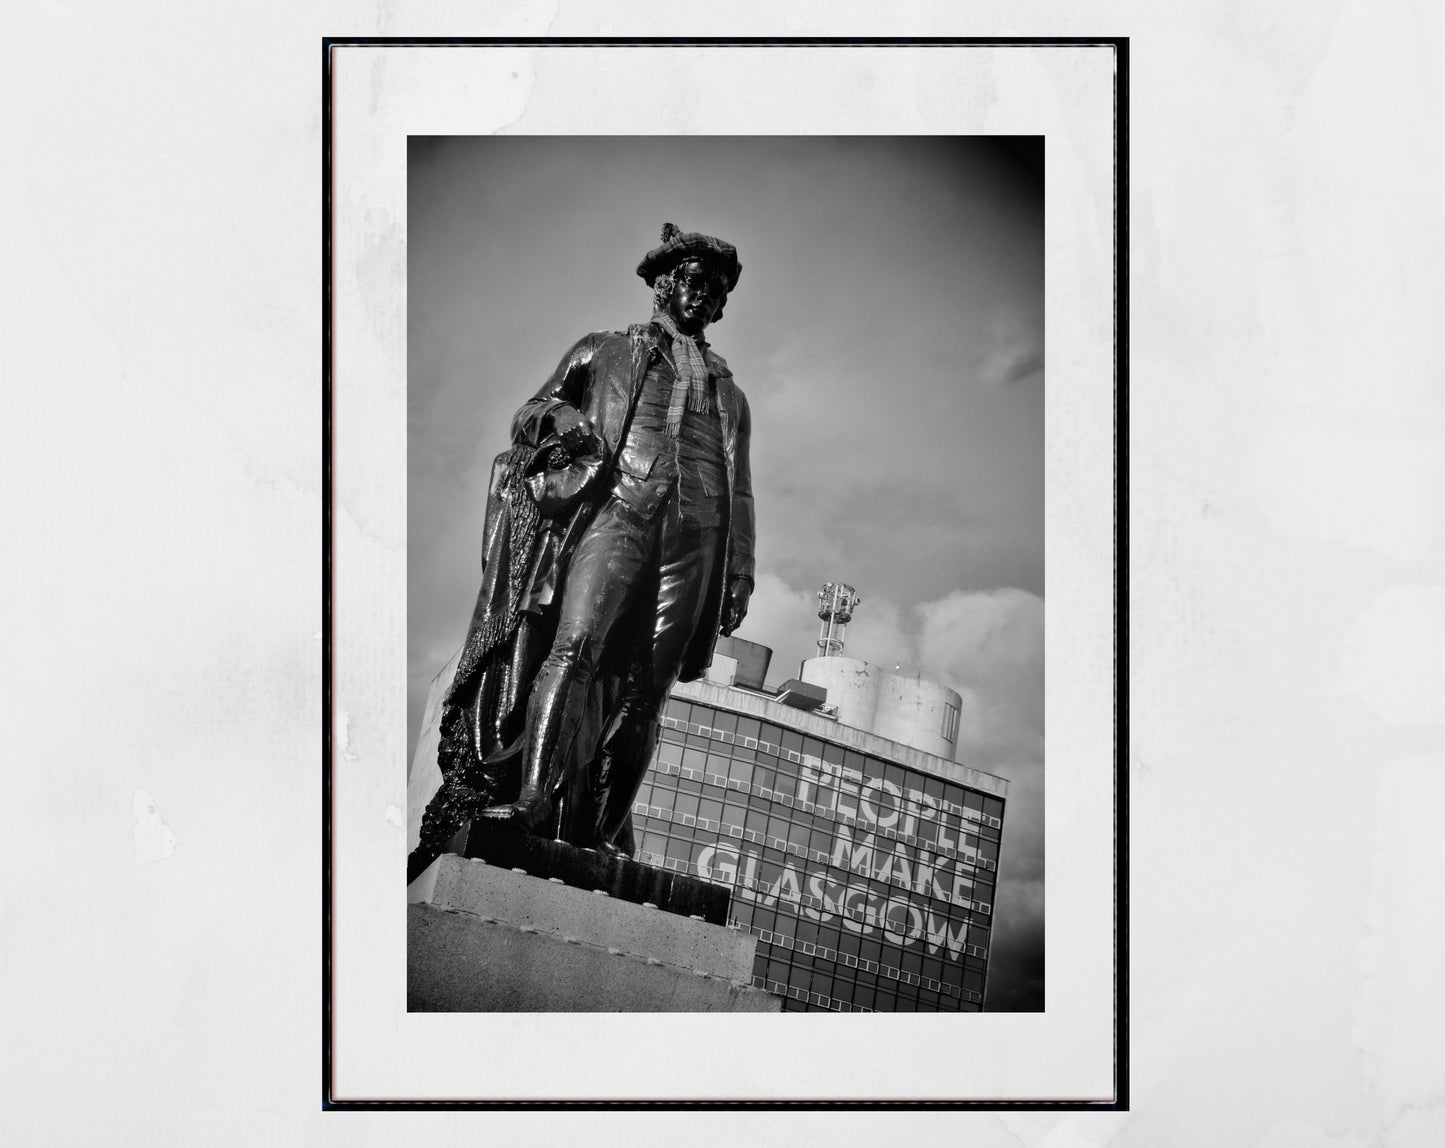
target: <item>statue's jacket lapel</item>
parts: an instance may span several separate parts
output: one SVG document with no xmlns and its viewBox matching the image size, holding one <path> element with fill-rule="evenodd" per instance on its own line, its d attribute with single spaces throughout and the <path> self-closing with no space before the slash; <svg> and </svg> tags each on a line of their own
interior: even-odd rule
<svg viewBox="0 0 1445 1148">
<path fill-rule="evenodd" d="M 644 377 L 655 357 L 666 357 L 657 326 L 648 323 L 631 325 L 626 333 L 600 332 L 587 335 L 570 349 L 546 383 L 518 412 L 512 423 L 513 443 L 537 445 L 550 430 L 550 417 L 563 405 L 574 407 L 588 418 L 601 441 L 608 472 L 616 466 Z M 749 416 L 746 402 L 725 361 L 709 348 L 705 355 L 715 379 L 726 461 L 730 511 L 724 560 L 709 590 L 703 618 L 684 667 L 683 680 L 697 676 L 710 663 L 726 584 L 733 577 L 752 577 L 753 515 L 748 456 Z M 566 561 L 592 515 L 595 503 L 582 506 L 568 522 L 552 524 L 539 549 L 528 609 L 539 610 L 554 601 Z M 611 475 L 607 472 L 597 487 L 603 491 L 611 488 Z"/>
</svg>

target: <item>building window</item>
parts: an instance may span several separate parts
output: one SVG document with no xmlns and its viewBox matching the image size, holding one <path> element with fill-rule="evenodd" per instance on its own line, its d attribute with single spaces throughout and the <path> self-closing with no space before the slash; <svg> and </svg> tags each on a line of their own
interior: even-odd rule
<svg viewBox="0 0 1445 1148">
<path fill-rule="evenodd" d="M 957 733 L 959 714 L 959 708 L 950 703 L 945 703 L 942 728 L 942 737 L 951 742 L 955 740 Z"/>
</svg>

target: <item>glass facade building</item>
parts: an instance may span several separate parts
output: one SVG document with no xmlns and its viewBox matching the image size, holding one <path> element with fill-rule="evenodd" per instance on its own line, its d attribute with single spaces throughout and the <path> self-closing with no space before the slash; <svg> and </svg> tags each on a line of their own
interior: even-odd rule
<svg viewBox="0 0 1445 1148">
<path fill-rule="evenodd" d="M 632 809 L 638 860 L 731 886 L 730 924 L 759 937 L 752 983 L 783 996 L 785 1011 L 981 1011 L 984 1000 L 1006 786 L 999 778 L 782 704 L 763 693 L 702 681 L 678 686 L 668 704 L 653 765 Z"/>
</svg>

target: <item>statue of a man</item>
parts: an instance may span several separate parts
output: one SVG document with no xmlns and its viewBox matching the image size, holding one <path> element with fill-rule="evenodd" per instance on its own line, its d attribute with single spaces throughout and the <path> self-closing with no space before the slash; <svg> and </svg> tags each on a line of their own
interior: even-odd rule
<svg viewBox="0 0 1445 1148">
<path fill-rule="evenodd" d="M 660 245 L 644 256 L 636 271 L 654 291 L 652 319 L 622 332 L 588 334 L 571 348 L 543 387 L 521 407 L 512 423 L 512 449 L 497 459 L 488 503 L 482 589 L 459 667 L 443 708 L 439 760 L 445 781 L 427 811 L 412 868 L 436 855 L 465 822 L 479 817 L 611 852 L 632 853 L 630 807 L 653 756 L 661 708 L 675 682 L 699 677 L 710 662 L 717 633 L 731 634 L 744 619 L 753 585 L 754 514 L 749 465 L 750 413 L 727 365 L 702 337 L 739 281 L 741 267 L 732 244 L 666 224 Z"/>
</svg>

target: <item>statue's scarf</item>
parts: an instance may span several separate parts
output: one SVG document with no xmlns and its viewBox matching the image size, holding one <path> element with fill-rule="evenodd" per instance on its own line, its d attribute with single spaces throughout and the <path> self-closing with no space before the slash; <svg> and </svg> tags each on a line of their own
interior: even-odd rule
<svg viewBox="0 0 1445 1148">
<path fill-rule="evenodd" d="M 672 339 L 672 356 L 676 371 L 667 417 L 667 429 L 671 436 L 678 437 L 681 432 L 684 403 L 694 412 L 705 413 L 711 410 L 707 386 L 709 373 L 703 349 L 706 344 L 701 338 L 682 334 L 667 311 L 660 309 L 652 317 Z"/>
</svg>

